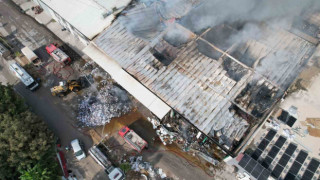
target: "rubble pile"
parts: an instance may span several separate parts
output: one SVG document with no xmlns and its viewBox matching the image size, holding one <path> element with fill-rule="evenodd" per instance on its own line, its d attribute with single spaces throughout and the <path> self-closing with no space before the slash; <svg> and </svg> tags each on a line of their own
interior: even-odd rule
<svg viewBox="0 0 320 180">
<path fill-rule="evenodd" d="M 78 114 L 77 118 L 83 127 L 89 127 L 100 126 L 110 122 L 111 118 L 115 117 L 119 117 L 124 114 L 128 113 L 131 109 L 131 103 L 129 98 L 124 90 L 117 86 L 109 83 L 99 90 L 99 93 L 86 96 L 79 104 L 78 109 Z"/>
<path fill-rule="evenodd" d="M 142 160 L 142 156 L 134 157 L 134 156 L 129 158 L 130 162 L 131 168 L 133 171 L 138 172 L 149 175 L 150 179 L 160 179 L 158 178 L 165 179 L 169 179 L 166 174 L 165 174 L 161 168 L 155 168 L 148 162 L 146 162 Z"/>
<path fill-rule="evenodd" d="M 153 127 L 153 129 L 158 129 L 156 130 L 156 134 L 157 134 L 164 145 L 171 144 L 178 138 L 178 133 L 169 131 L 165 126 L 160 124 L 160 121 L 154 118 L 149 118 L 148 116 L 148 120 L 152 123 Z M 169 126 L 170 126 L 170 124 L 166 124 Z"/>
<path fill-rule="evenodd" d="M 167 144 L 173 142 L 183 151 L 196 154 L 200 157 L 210 161 L 214 165 L 213 160 L 221 160 L 226 154 L 225 152 L 204 134 L 198 130 L 177 113 L 172 110 L 168 115 L 164 117 L 160 124 L 158 120 L 154 118 L 147 118 L 152 123 L 154 128 L 159 130 L 157 133 L 162 141 Z M 198 154 L 201 152 L 212 159 L 208 160 L 208 158 L 203 158 L 205 157 Z M 158 127 L 164 127 L 163 131 Z M 167 139 L 161 137 L 163 137 L 169 138 Z"/>
</svg>

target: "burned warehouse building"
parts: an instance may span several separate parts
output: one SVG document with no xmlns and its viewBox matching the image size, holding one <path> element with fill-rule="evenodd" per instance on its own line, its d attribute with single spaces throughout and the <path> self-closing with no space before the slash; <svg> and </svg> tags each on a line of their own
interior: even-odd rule
<svg viewBox="0 0 320 180">
<path fill-rule="evenodd" d="M 142 5 L 138 3 L 128 7 L 119 18 L 114 21 L 110 27 L 93 40 L 94 45 L 118 63 L 122 68 L 199 130 L 227 149 L 235 152 L 248 140 L 250 136 L 271 112 L 273 107 L 285 94 L 287 90 L 297 77 L 312 55 L 318 42 L 319 28 L 312 28 L 319 25 L 317 20 L 313 21 L 310 12 L 301 11 L 299 18 L 295 15 L 283 25 L 265 20 L 275 18 L 267 16 L 255 19 L 244 17 L 232 21 L 215 19 L 215 23 L 207 24 L 201 21 L 211 16 L 202 10 L 203 6 L 210 6 L 211 1 L 187 0 L 176 0 L 171 2 L 159 1 L 150 1 Z M 225 15 L 229 20 L 234 17 Z"/>
</svg>

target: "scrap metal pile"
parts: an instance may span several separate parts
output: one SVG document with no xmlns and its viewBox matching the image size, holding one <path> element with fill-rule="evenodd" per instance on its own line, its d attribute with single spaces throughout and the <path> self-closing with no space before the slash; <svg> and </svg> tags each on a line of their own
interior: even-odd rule
<svg viewBox="0 0 320 180">
<path fill-rule="evenodd" d="M 204 134 L 200 131 L 195 128 L 192 124 L 188 123 L 185 119 L 175 112 L 171 111 L 168 115 L 163 118 L 161 122 L 154 117 L 147 119 L 152 123 L 154 130 L 155 128 L 157 134 L 164 145 L 175 143 L 180 149 L 186 152 L 197 154 L 203 159 L 204 155 L 211 158 L 210 163 L 216 165 L 217 159 L 221 159 L 227 154 L 223 151 L 217 146 Z M 204 158 L 206 160 L 210 158 Z M 202 154 L 203 156 L 199 155 Z"/>
<path fill-rule="evenodd" d="M 164 125 L 161 125 L 160 121 L 158 119 L 154 118 L 149 118 L 148 116 L 148 120 L 152 123 L 154 129 L 156 129 L 156 132 L 160 139 L 164 145 L 171 144 L 179 137 L 178 133 L 169 131 Z M 170 126 L 169 123 L 168 125 Z"/>
<path fill-rule="evenodd" d="M 78 114 L 77 118 L 83 127 L 89 127 L 100 126 L 110 122 L 111 118 L 118 117 L 129 112 L 131 109 L 131 103 L 129 98 L 124 90 L 117 86 L 111 83 L 107 83 L 103 88 L 101 88 L 97 94 L 91 94 L 87 96 L 82 100 L 80 102 L 78 108 Z"/>
<path fill-rule="evenodd" d="M 130 157 L 130 161 L 131 169 L 136 172 L 139 172 L 145 174 L 149 174 L 147 175 L 151 178 L 149 179 L 160 179 L 158 178 L 165 179 L 169 179 L 166 174 L 165 174 L 161 168 L 155 168 L 148 162 L 146 162 L 142 160 L 142 156 L 134 157 Z"/>
</svg>

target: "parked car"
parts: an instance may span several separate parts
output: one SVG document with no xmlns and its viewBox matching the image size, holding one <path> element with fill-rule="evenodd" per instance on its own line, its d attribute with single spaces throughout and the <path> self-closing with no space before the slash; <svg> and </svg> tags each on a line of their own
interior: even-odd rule
<svg viewBox="0 0 320 180">
<path fill-rule="evenodd" d="M 78 139 L 74 139 L 76 140 L 71 141 L 71 145 L 74 152 L 74 154 L 78 160 L 84 159 L 86 156 L 80 144 L 80 141 Z"/>
</svg>

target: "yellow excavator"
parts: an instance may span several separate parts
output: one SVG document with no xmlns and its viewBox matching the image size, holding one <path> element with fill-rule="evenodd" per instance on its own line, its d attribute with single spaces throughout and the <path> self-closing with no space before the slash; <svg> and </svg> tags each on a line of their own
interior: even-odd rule
<svg viewBox="0 0 320 180">
<path fill-rule="evenodd" d="M 75 80 L 69 80 L 67 81 L 61 81 L 58 86 L 55 86 L 50 89 L 53 96 L 57 96 L 62 97 L 66 95 L 71 91 L 73 92 L 77 92 L 81 90 L 82 86 L 80 82 L 81 81 Z"/>
</svg>

